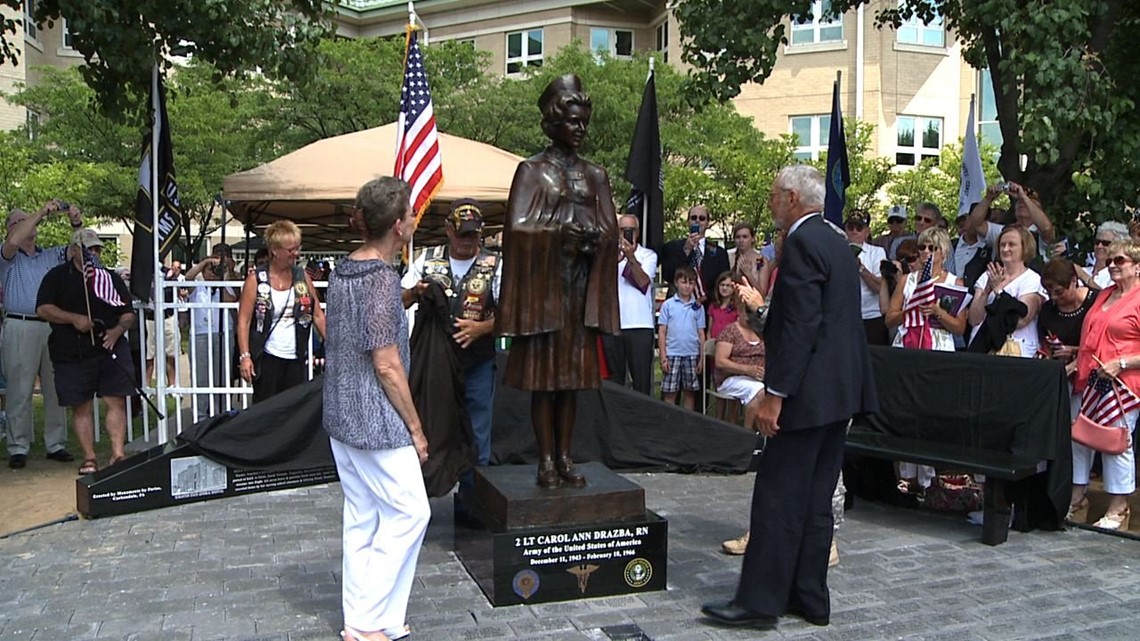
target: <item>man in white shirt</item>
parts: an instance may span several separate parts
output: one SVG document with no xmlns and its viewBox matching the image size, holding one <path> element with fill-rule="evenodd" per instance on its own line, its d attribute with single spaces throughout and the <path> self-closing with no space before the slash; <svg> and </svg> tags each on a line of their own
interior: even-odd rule
<svg viewBox="0 0 1140 641">
<path fill-rule="evenodd" d="M 193 386 L 198 387 L 228 387 L 232 372 L 230 359 L 233 355 L 232 335 L 234 322 L 229 310 L 219 309 L 221 302 L 236 302 L 236 293 L 233 288 L 203 284 L 207 282 L 226 280 L 241 280 L 236 274 L 232 250 L 228 244 L 218 243 L 213 246 L 212 254 L 190 268 L 185 275 L 185 281 L 198 283 L 191 289 L 188 299 L 188 303 L 210 305 L 210 307 L 190 307 L 191 329 L 194 339 L 191 349 L 191 360 L 193 364 Z M 197 394 L 196 398 L 195 421 L 200 421 L 228 410 L 224 394 Z"/>
<path fill-rule="evenodd" d="M 885 250 L 868 242 L 870 232 L 868 221 L 862 213 L 854 212 L 845 221 L 845 232 L 853 251 L 856 255 L 861 285 L 861 313 L 868 343 L 872 345 L 890 345 L 889 334 L 879 305 L 879 294 L 881 279 L 881 262 L 887 259 Z"/>
<path fill-rule="evenodd" d="M 647 395 L 652 393 L 654 334 L 654 280 L 657 270 L 658 258 L 656 252 L 639 244 L 640 233 L 638 217 L 626 214 L 620 217 L 618 223 L 621 236 L 619 240 L 620 258 L 617 269 L 621 330 L 621 335 L 602 335 L 603 347 L 610 380 L 625 386 L 628 376 L 634 389 Z"/>
</svg>

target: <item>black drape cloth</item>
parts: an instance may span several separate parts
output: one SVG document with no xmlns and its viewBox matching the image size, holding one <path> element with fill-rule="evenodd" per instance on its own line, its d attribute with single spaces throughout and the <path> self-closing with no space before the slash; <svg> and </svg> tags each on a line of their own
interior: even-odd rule
<svg viewBox="0 0 1140 641">
<path fill-rule="evenodd" d="M 465 408 L 465 380 L 454 345 L 448 299 L 439 283 L 432 281 L 421 298 L 410 343 L 411 348 L 410 389 L 429 445 L 429 457 L 422 467 L 427 492 L 432 498 L 449 494 L 461 473 L 473 466 L 476 456 L 470 420 Z"/>
<path fill-rule="evenodd" d="M 1058 361 L 903 349 L 871 346 L 872 363 L 880 397 L 879 413 L 857 420 L 853 427 L 907 438 L 985 448 L 1049 461 L 1044 479 L 1037 478 L 1017 483 L 1012 492 L 1043 493 L 1048 497 L 1039 497 L 1050 509 L 1031 525 L 1048 529 L 1060 528 L 1069 503 L 1072 475 L 1070 397 L 1064 367 Z"/>
<path fill-rule="evenodd" d="M 756 440 L 754 432 L 677 407 L 605 380 L 599 390 L 578 391 L 577 417 L 572 446 L 572 455 L 575 460 L 601 462 L 612 469 L 731 473 L 745 472 L 748 468 Z M 537 448 L 530 419 L 530 393 L 503 385 L 501 379 L 496 389 L 491 458 L 491 464 L 537 463 Z M 506 369 L 500 360 L 498 373 Z"/>
<path fill-rule="evenodd" d="M 335 465 L 329 445 L 329 437 L 322 427 L 322 407 L 323 377 L 319 377 L 239 412 L 223 414 L 204 420 L 183 431 L 178 438 L 196 451 L 231 468 L 261 470 L 301 470 Z"/>
</svg>

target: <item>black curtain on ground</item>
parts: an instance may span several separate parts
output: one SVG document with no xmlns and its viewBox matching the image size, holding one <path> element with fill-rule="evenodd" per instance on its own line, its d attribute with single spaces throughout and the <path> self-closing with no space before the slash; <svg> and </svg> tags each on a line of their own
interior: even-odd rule
<svg viewBox="0 0 1140 641">
<path fill-rule="evenodd" d="M 585 390 L 578 393 L 578 409 L 572 449 L 572 457 L 578 462 L 600 462 L 614 470 L 654 470 L 686 472 L 740 473 L 749 468 L 756 439 L 754 432 L 671 405 L 610 382 L 603 382 L 601 390 Z M 506 386 L 499 380 L 496 390 L 491 460 L 492 464 L 537 463 L 537 448 L 530 419 L 530 393 Z M 498 372 L 505 372 L 505 362 L 499 362 Z"/>
<path fill-rule="evenodd" d="M 959 352 L 950 353 L 871 346 L 872 363 L 880 398 L 879 413 L 858 420 L 852 427 L 900 437 L 974 447 L 1015 454 L 1048 461 L 1048 471 L 1014 485 L 1013 492 L 1040 498 L 1042 503 L 1032 512 L 1045 515 L 1032 525 L 1047 529 L 1060 528 L 1069 503 L 1072 474 L 1069 392 L 1063 365 L 1057 361 L 996 356 Z"/>
<path fill-rule="evenodd" d="M 323 377 L 319 377 L 239 412 L 221 414 L 202 421 L 183 431 L 178 437 L 196 451 L 231 468 L 259 470 L 299 470 L 335 466 L 329 445 L 329 437 L 322 427 L 322 407 Z"/>
<path fill-rule="evenodd" d="M 465 381 L 454 349 L 448 299 L 440 285 L 432 281 L 421 298 L 411 339 L 411 361 L 410 384 L 412 396 L 429 446 L 429 457 L 422 467 L 427 492 L 430 497 L 444 496 L 450 492 L 461 473 L 473 466 L 476 456 L 470 420 L 465 408 Z"/>
</svg>

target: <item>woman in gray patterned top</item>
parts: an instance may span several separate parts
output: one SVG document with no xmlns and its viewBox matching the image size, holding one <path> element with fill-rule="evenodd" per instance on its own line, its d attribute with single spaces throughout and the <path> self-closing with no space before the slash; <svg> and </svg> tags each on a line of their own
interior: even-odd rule
<svg viewBox="0 0 1140 641">
<path fill-rule="evenodd" d="M 358 192 L 349 223 L 364 237 L 364 245 L 337 264 L 329 282 L 323 417 L 344 493 L 342 597 L 345 641 L 399 639 L 409 634 L 404 622 L 418 555 L 431 514 L 420 467 L 428 455 L 428 445 L 410 393 L 408 381 L 409 353 L 407 321 L 400 298 L 400 277 L 394 265 L 415 231 L 407 183 L 388 176 L 369 181 Z"/>
</svg>

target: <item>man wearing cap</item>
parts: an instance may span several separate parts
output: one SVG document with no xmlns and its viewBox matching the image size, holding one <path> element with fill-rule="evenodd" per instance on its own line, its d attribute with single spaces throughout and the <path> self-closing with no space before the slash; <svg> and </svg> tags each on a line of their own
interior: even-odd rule
<svg viewBox="0 0 1140 641">
<path fill-rule="evenodd" d="M 465 379 L 465 404 L 475 438 L 478 465 L 487 465 L 490 457 L 492 408 L 495 384 L 495 349 L 493 332 L 495 312 L 499 295 L 502 269 L 500 257 L 482 246 L 483 219 L 480 203 L 470 199 L 461 199 L 453 203 L 445 225 L 448 245 L 429 248 L 414 261 L 402 280 L 404 306 L 408 307 L 417 301 L 430 281 L 439 282 L 449 300 L 451 315 L 454 320 L 454 345 Z"/>
<path fill-rule="evenodd" d="M 917 239 L 916 235 L 908 232 L 906 227 L 909 213 L 904 205 L 893 205 L 888 211 L 888 233 L 880 236 L 872 242 L 885 250 L 887 257 L 891 260 L 895 260 L 898 245 L 906 239 Z"/>
<path fill-rule="evenodd" d="M 56 373 L 55 386 L 60 405 L 72 408 L 73 429 L 84 453 L 84 460 L 78 471 L 82 475 L 95 473 L 99 468 L 94 449 L 93 403 L 96 395 L 103 399 L 107 407 L 105 423 L 111 446 L 110 465 L 124 458 L 126 422 L 125 399 L 135 390 L 133 368 L 129 346 L 123 335 L 134 326 L 136 317 L 132 310 L 130 293 L 121 277 L 99 265 L 102 243 L 92 229 L 80 229 L 73 234 L 67 252 L 67 261 L 48 272 L 39 288 L 36 306 L 37 315 L 50 323 L 49 352 Z"/>
<path fill-rule="evenodd" d="M 4 354 L 3 364 L 7 385 L 7 418 L 6 436 L 9 468 L 18 469 L 25 467 L 27 454 L 34 435 L 32 395 L 37 376 L 39 376 L 44 403 L 44 439 L 48 458 L 62 463 L 75 460 L 66 450 L 67 434 L 64 412 L 56 398 L 53 367 L 48 352 L 49 325 L 36 315 L 36 298 L 41 282 L 49 271 L 66 260 L 66 246 L 43 248 L 36 246 L 37 225 L 52 212 L 65 212 L 73 228 L 83 227 L 79 209 L 53 199 L 31 215 L 19 209 L 11 210 L 6 221 L 7 236 L 0 250 L 0 279 L 3 283 L 6 312 L 0 346 Z"/>
<path fill-rule="evenodd" d="M 868 344 L 885 346 L 890 344 L 889 334 L 880 307 L 879 294 L 881 279 L 881 264 L 886 258 L 886 253 L 882 248 L 867 242 L 870 234 L 869 222 L 864 212 L 852 211 L 845 221 L 844 226 L 846 235 L 852 250 L 856 255 L 856 261 L 860 278 L 861 313 Z"/>
<path fill-rule="evenodd" d="M 231 281 L 240 280 L 235 271 L 236 266 L 230 245 L 223 243 L 213 245 L 212 254 L 190 268 L 185 275 L 186 281 L 195 283 L 188 297 L 188 302 L 204 306 L 190 308 L 191 331 L 194 338 L 191 359 L 194 365 L 193 382 L 195 387 L 228 387 L 230 378 L 233 347 L 232 336 L 234 321 L 229 310 L 220 309 L 220 304 L 237 301 L 237 294 L 231 286 L 222 287 L 206 284 L 218 281 Z M 200 421 L 228 410 L 225 404 L 225 394 L 198 394 L 196 400 L 195 421 Z"/>
</svg>

